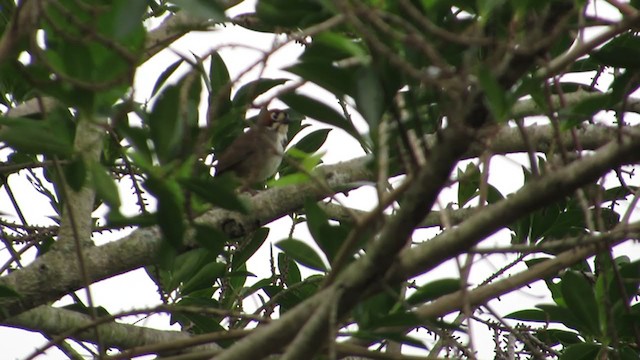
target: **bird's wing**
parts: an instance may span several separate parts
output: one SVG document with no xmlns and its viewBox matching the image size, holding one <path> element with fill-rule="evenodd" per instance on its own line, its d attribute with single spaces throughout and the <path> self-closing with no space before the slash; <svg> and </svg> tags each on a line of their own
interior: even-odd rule
<svg viewBox="0 0 640 360">
<path fill-rule="evenodd" d="M 248 157 L 253 155 L 254 148 L 255 144 L 251 144 L 256 140 L 254 134 L 244 133 L 234 140 L 219 157 L 216 167 L 216 175 L 222 174 L 224 171 L 233 170 L 235 166 Z M 233 152 L 229 150 L 234 149 Z"/>
</svg>

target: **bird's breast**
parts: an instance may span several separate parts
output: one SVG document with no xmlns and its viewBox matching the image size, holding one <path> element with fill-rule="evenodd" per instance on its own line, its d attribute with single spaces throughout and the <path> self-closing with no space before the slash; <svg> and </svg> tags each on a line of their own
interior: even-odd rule
<svg viewBox="0 0 640 360">
<path fill-rule="evenodd" d="M 281 163 L 287 141 L 287 137 L 286 133 L 276 132 L 272 134 L 269 134 L 273 136 L 272 140 L 267 142 L 271 145 L 265 150 L 263 158 L 264 163 L 262 164 L 261 169 L 258 175 L 259 180 L 263 181 L 274 175 Z"/>
</svg>

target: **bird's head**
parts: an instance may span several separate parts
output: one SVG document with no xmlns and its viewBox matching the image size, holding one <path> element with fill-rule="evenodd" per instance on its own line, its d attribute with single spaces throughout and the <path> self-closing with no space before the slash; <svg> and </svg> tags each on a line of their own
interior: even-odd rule
<svg viewBox="0 0 640 360">
<path fill-rule="evenodd" d="M 277 109 L 268 110 L 264 107 L 260 112 L 257 119 L 257 125 L 263 127 L 271 129 L 275 131 L 282 132 L 286 133 L 290 121 L 288 114 L 285 110 Z"/>
</svg>

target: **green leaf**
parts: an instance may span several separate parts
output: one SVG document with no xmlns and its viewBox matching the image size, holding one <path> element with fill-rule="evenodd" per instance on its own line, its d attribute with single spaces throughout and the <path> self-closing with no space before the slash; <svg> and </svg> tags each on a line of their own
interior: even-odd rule
<svg viewBox="0 0 640 360">
<path fill-rule="evenodd" d="M 0 298 L 6 298 L 21 297 L 21 295 L 10 287 L 4 285 L 0 285 Z"/>
<path fill-rule="evenodd" d="M 406 299 L 406 302 L 411 305 L 415 305 L 422 304 L 426 302 L 434 300 L 440 297 L 454 292 L 460 290 L 460 279 L 450 278 L 446 278 L 433 281 L 421 286 L 412 294 Z"/>
<path fill-rule="evenodd" d="M 107 223 L 109 227 L 116 228 L 122 228 L 131 226 L 144 227 L 152 226 L 157 224 L 157 214 L 146 214 L 138 215 L 130 217 L 126 217 L 121 214 L 117 212 L 109 212 L 107 219 Z"/>
<path fill-rule="evenodd" d="M 462 207 L 467 204 L 470 200 L 477 196 L 480 184 L 480 171 L 478 166 L 473 163 L 469 163 L 464 171 L 465 172 L 458 170 L 457 178 L 459 179 L 458 194 L 458 206 Z"/>
<path fill-rule="evenodd" d="M 178 313 L 171 316 L 172 324 L 176 322 L 180 323 L 183 328 L 188 327 L 190 332 L 194 334 L 206 334 L 224 331 L 228 331 L 224 327 L 220 325 L 219 321 L 208 314 L 204 315 L 191 313 Z M 208 304 L 206 305 L 212 308 L 218 308 L 220 307 L 216 302 L 212 301 L 210 302 L 215 305 Z M 183 304 L 183 300 L 179 303 L 187 307 L 189 304 Z M 200 303 L 198 306 L 202 306 Z"/>
<path fill-rule="evenodd" d="M 343 115 L 327 105 L 319 101 L 298 93 L 288 93 L 280 96 L 280 99 L 291 108 L 305 115 L 306 116 L 333 126 L 339 127 L 357 139 L 361 139 L 360 135 L 357 131 L 352 123 L 345 119 Z"/>
<path fill-rule="evenodd" d="M 184 61 L 184 60 L 185 59 L 181 58 L 166 68 L 159 76 L 152 90 L 151 95 L 152 97 L 159 91 L 162 86 L 166 81 Z"/>
<path fill-rule="evenodd" d="M 269 188 L 274 187 L 278 187 L 287 186 L 306 183 L 310 181 L 310 176 L 304 173 L 293 173 L 282 176 L 277 179 L 268 180 L 267 185 Z"/>
<path fill-rule="evenodd" d="M 524 321 L 539 322 L 546 323 L 549 319 L 548 315 L 544 311 L 536 309 L 528 309 L 516 311 L 504 316 L 505 318 Z"/>
<path fill-rule="evenodd" d="M 115 39 L 129 45 L 133 42 L 138 42 L 142 43 L 145 33 L 143 25 L 143 19 L 145 15 L 148 1 L 140 0 L 119 0 L 111 2 L 114 4 L 112 14 L 109 18 L 109 34 Z"/>
<path fill-rule="evenodd" d="M 295 144 L 292 147 L 302 152 L 309 154 L 313 154 L 323 145 L 327 138 L 329 133 L 333 129 L 320 129 L 312 132 L 308 134 Z"/>
<path fill-rule="evenodd" d="M 178 154 L 184 133 L 184 125 L 180 122 L 183 118 L 179 113 L 179 101 L 180 91 L 177 86 L 172 85 L 167 87 L 159 96 L 149 116 L 148 122 L 150 130 L 151 139 L 153 140 L 155 150 L 162 165 L 172 160 Z"/>
<path fill-rule="evenodd" d="M 580 338 L 578 333 L 568 331 L 553 329 L 541 329 L 536 332 L 536 337 L 545 343 L 545 344 L 553 346 L 553 345 L 560 344 L 567 345 L 580 343 L 582 342 Z"/>
<path fill-rule="evenodd" d="M 579 343 L 566 347 L 559 358 L 559 360 L 594 360 L 598 358 L 597 356 L 602 346 L 597 344 L 589 343 Z"/>
<path fill-rule="evenodd" d="M 181 287 L 181 293 L 184 295 L 201 289 L 206 288 L 213 286 L 214 282 L 223 275 L 226 269 L 226 264 L 222 263 L 215 262 L 207 264 L 203 267 L 188 281 Z"/>
<path fill-rule="evenodd" d="M 262 245 L 266 239 L 269 233 L 269 228 L 263 227 L 253 232 L 247 242 L 242 246 L 240 250 L 234 253 L 232 263 L 232 270 L 236 270 L 243 266 L 246 262 Z"/>
<path fill-rule="evenodd" d="M 384 91 L 379 78 L 374 70 L 370 67 L 361 67 L 356 73 L 356 92 L 355 99 L 358 110 L 368 124 L 371 132 L 377 134 L 378 124 L 383 113 L 385 105 Z"/>
<path fill-rule="evenodd" d="M 301 264 L 312 269 L 326 272 L 327 269 L 324 263 L 318 254 L 308 245 L 300 240 L 292 239 L 286 239 L 276 243 L 276 246 L 282 250 L 286 254 Z"/>
<path fill-rule="evenodd" d="M 216 206 L 230 210 L 240 212 L 246 214 L 248 211 L 247 205 L 234 193 L 235 185 L 229 177 L 223 176 L 221 177 L 193 178 L 181 179 L 180 182 L 183 186 L 206 201 Z"/>
<path fill-rule="evenodd" d="M 379 327 L 381 321 L 387 317 L 392 311 L 397 302 L 397 297 L 391 294 L 399 292 L 399 286 L 394 286 L 392 290 L 380 293 L 370 297 L 356 305 L 353 311 L 353 316 L 358 325 L 358 329 L 371 329 Z"/>
<path fill-rule="evenodd" d="M 214 22 L 222 22 L 226 21 L 225 10 L 218 1 L 196 0 L 172 0 L 172 2 L 181 7 L 185 11 L 197 19 L 204 20 L 210 20 Z"/>
<path fill-rule="evenodd" d="M 590 96 L 575 104 L 565 107 L 559 111 L 559 115 L 565 120 L 561 122 L 561 129 L 566 130 L 570 129 L 578 125 L 584 121 L 592 119 L 595 114 L 601 111 L 611 108 L 611 96 L 604 94 L 600 96 Z"/>
<path fill-rule="evenodd" d="M 295 261 L 294 261 L 284 253 L 278 253 L 278 269 L 280 273 L 284 279 L 285 284 L 289 287 L 300 282 L 302 279 L 299 268 Z"/>
<path fill-rule="evenodd" d="M 332 263 L 339 250 L 343 240 L 346 238 L 347 232 L 343 229 L 332 226 L 329 224 L 328 217 L 318 205 L 317 202 L 311 199 L 307 199 L 305 202 L 305 212 L 307 219 L 307 226 L 312 237 L 318 246 L 323 252 L 327 259 Z"/>
<path fill-rule="evenodd" d="M 215 262 L 217 255 L 203 248 L 198 248 L 186 252 L 177 256 L 172 267 L 169 271 L 163 271 L 161 274 L 162 284 L 166 287 L 165 291 L 173 291 L 181 284 L 185 283 L 194 277 L 198 271 L 204 267 L 207 264 Z"/>
<path fill-rule="evenodd" d="M 262 78 L 250 82 L 240 87 L 234 96 L 232 102 L 234 107 L 242 107 L 247 106 L 252 103 L 255 98 L 276 86 L 284 84 L 288 79 L 281 78 L 279 79 L 272 79 Z"/>
<path fill-rule="evenodd" d="M 355 75 L 351 69 L 339 68 L 326 61 L 306 61 L 286 68 L 285 70 L 294 74 L 327 90 L 333 94 L 338 98 L 342 98 L 346 95 L 351 95 L 354 91 Z"/>
<path fill-rule="evenodd" d="M 158 201 L 157 211 L 157 215 L 158 224 L 163 234 L 166 241 L 170 244 L 173 249 L 177 250 L 182 246 L 183 236 L 185 231 L 185 227 L 183 213 L 183 205 L 184 201 L 179 188 L 176 183 L 166 179 L 162 179 L 152 175 L 146 180 L 144 184 L 151 194 L 155 196 Z"/>
<path fill-rule="evenodd" d="M 610 92 L 609 94 L 611 105 L 622 103 L 624 99 L 630 95 L 637 90 L 640 85 L 640 79 L 638 76 L 638 71 L 636 70 L 628 69 L 616 76 L 615 76 L 610 86 Z"/>
<path fill-rule="evenodd" d="M 70 156 L 73 152 L 73 141 L 63 132 L 52 125 L 50 121 L 44 120 L 34 120 L 26 118 L 0 118 L 0 125 L 4 125 L 0 132 L 0 141 L 4 142 L 16 150 L 36 154 L 58 155 L 63 156 Z"/>
<path fill-rule="evenodd" d="M 488 68 L 483 67 L 479 70 L 477 75 L 479 84 L 484 93 L 487 105 L 491 111 L 495 120 L 499 123 L 505 122 L 509 118 L 513 101 L 505 89 L 501 86 Z"/>
<path fill-rule="evenodd" d="M 252 276 L 250 277 L 255 277 L 255 275 L 251 273 L 246 270 L 246 263 L 244 263 L 236 270 L 230 272 L 226 277 L 229 281 L 228 284 L 235 294 L 236 293 L 241 290 L 245 283 L 246 283 L 247 277 Z M 228 303 L 236 303 L 236 296 L 233 297 L 229 297 L 229 301 L 233 299 L 233 302 Z"/>
<path fill-rule="evenodd" d="M 591 286 L 584 276 L 573 271 L 567 271 L 562 278 L 561 285 L 562 294 L 568 308 L 574 315 L 578 321 L 587 327 L 583 329 L 577 329 L 593 335 L 600 335 L 600 323 L 598 313 L 598 308 L 594 292 Z"/>
<path fill-rule="evenodd" d="M 259 18 L 267 24 L 276 25 L 281 27 L 300 28 L 304 28 L 327 19 L 329 15 L 324 9 L 321 2 L 301 0 L 261 0 L 256 5 L 256 13 Z"/>
<path fill-rule="evenodd" d="M 640 68 L 640 38 L 634 33 L 625 33 L 606 43 L 603 47 L 596 51 L 592 52 L 591 57 L 602 65 L 618 68 L 623 68 L 636 69 Z"/>
<path fill-rule="evenodd" d="M 620 267 L 618 271 L 624 285 L 624 292 L 623 294 L 617 282 L 611 281 L 609 284 L 608 295 L 612 305 L 619 301 L 623 303 L 629 304 L 638 292 L 640 285 L 640 261 L 619 264 L 618 258 L 615 265 Z"/>
<path fill-rule="evenodd" d="M 211 59 L 209 73 L 209 81 L 211 85 L 211 93 L 209 97 L 209 109 L 212 113 L 208 120 L 216 119 L 220 116 L 227 113 L 231 108 L 231 102 L 230 98 L 231 88 L 229 72 L 224 61 L 217 51 L 211 54 Z"/>
<path fill-rule="evenodd" d="M 81 156 L 76 156 L 71 159 L 70 163 L 66 165 L 63 169 L 66 181 L 71 188 L 75 191 L 79 191 L 84 185 L 86 181 L 87 177 L 87 171 L 84 160 Z"/>
<path fill-rule="evenodd" d="M 121 204 L 119 196 L 119 192 L 116 184 L 114 180 L 99 163 L 91 162 L 90 167 L 92 184 L 99 198 L 103 199 L 108 206 L 114 210 L 118 210 Z"/>
<path fill-rule="evenodd" d="M 549 322 L 561 323 L 572 329 L 580 330 L 580 323 L 569 309 L 560 306 L 547 304 L 540 304 L 535 306 L 543 311 L 547 314 Z"/>
<path fill-rule="evenodd" d="M 312 171 L 320 162 L 323 155 L 322 153 L 310 155 L 302 152 L 295 148 L 290 148 L 287 152 L 290 162 L 296 161 L 298 163 L 295 167 L 291 165 L 286 168 L 291 171 L 300 171 L 291 174 L 287 174 L 288 171 L 282 173 L 280 178 L 270 180 L 267 184 L 269 187 L 282 186 L 303 183 L 309 181 L 310 177 L 309 175 Z"/>
<path fill-rule="evenodd" d="M 212 254 L 218 255 L 221 254 L 225 247 L 230 241 L 226 235 L 226 234 L 214 227 L 208 225 L 202 224 L 194 224 L 193 226 L 196 231 L 195 237 L 195 241 Z"/>
<path fill-rule="evenodd" d="M 323 62 L 330 65 L 334 61 L 349 58 L 357 58 L 363 63 L 367 61 L 369 56 L 362 43 L 357 40 L 336 32 L 325 31 L 313 36 L 311 44 L 307 45 L 304 52 L 300 57 L 301 62 Z"/>
</svg>

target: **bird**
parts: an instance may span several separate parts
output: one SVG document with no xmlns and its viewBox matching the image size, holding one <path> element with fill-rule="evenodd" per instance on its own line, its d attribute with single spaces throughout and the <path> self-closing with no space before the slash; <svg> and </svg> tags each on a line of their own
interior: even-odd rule
<svg viewBox="0 0 640 360">
<path fill-rule="evenodd" d="M 284 151 L 287 141 L 287 134 L 289 123 L 289 117 L 286 110 L 276 109 L 269 110 L 264 106 L 260 112 L 255 123 L 248 130 L 237 137 L 218 157 L 215 176 L 219 176 L 226 173 L 233 173 L 241 184 L 240 191 L 248 190 L 255 185 L 264 181 L 274 175 L 282 161 Z"/>
</svg>

